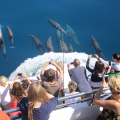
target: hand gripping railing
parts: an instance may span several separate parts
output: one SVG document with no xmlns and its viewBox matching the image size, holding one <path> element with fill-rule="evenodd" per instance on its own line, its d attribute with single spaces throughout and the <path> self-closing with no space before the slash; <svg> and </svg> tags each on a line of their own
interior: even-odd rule
<svg viewBox="0 0 120 120">
<path fill-rule="evenodd" d="M 92 105 L 93 103 L 94 96 L 95 94 L 99 89 L 95 89 L 90 91 L 84 92 L 82 92 L 77 94 L 69 95 L 71 96 L 66 96 L 58 98 L 58 100 L 59 102 L 69 99 L 82 96 L 85 95 L 92 94 L 93 96 L 79 100 L 74 102 L 61 104 L 56 106 L 56 109 L 62 108 L 67 106 L 73 104 L 86 101 L 90 100 L 92 100 L 88 102 L 87 101 L 88 105 Z M 17 108 L 6 110 L 3 111 L 7 114 L 14 112 L 21 110 L 20 109 L 18 106 Z M 18 117 L 20 115 L 16 115 L 14 116 L 10 116 L 11 119 Z M 112 93 L 108 93 L 106 94 L 102 94 L 101 97 L 106 96 L 104 95 L 109 95 Z M 103 92 L 104 91 L 109 90 L 109 88 L 104 88 Z"/>
</svg>

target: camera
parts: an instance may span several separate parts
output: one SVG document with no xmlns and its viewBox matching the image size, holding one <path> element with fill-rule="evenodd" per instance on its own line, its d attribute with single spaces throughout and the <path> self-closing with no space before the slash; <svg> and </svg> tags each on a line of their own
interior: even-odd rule
<svg viewBox="0 0 120 120">
<path fill-rule="evenodd" d="M 50 61 L 49 64 L 51 64 Z"/>
<path fill-rule="evenodd" d="M 109 75 L 105 75 L 101 78 L 105 78 L 105 81 L 108 82 Z"/>
<path fill-rule="evenodd" d="M 109 66 L 111 66 L 111 61 L 109 61 Z"/>
<path fill-rule="evenodd" d="M 18 76 L 22 76 L 22 73 L 18 73 Z"/>
<path fill-rule="evenodd" d="M 96 58 L 96 56 L 94 55 L 92 55 L 92 58 Z"/>
<path fill-rule="evenodd" d="M 71 62 L 71 64 L 74 64 L 74 62 Z"/>
</svg>

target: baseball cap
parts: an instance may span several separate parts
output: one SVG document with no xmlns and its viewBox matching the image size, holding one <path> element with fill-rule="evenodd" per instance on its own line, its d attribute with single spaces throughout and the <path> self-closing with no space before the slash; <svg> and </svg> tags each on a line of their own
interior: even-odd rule
<svg viewBox="0 0 120 120">
<path fill-rule="evenodd" d="M 120 71 L 120 64 L 116 64 L 112 67 L 117 71 Z"/>
</svg>

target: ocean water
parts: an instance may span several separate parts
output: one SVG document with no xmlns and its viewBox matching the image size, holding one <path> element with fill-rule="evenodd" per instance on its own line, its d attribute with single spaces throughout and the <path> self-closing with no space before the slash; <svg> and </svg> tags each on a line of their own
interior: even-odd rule
<svg viewBox="0 0 120 120">
<path fill-rule="evenodd" d="M 46 40 L 51 36 L 53 48 L 56 53 L 59 49 L 56 42 L 55 29 L 48 21 L 47 18 L 59 23 L 64 30 L 67 31 L 67 23 L 74 30 L 77 35 L 78 40 L 83 47 L 82 50 L 74 41 L 72 37 L 69 41 L 67 35 L 63 34 L 64 41 L 67 46 L 71 43 L 73 47 L 73 52 L 84 52 L 87 54 L 95 54 L 93 47 L 89 47 L 92 42 L 92 34 L 98 42 L 101 48 L 104 55 L 108 61 L 113 59 L 111 54 L 116 53 L 120 54 L 119 52 L 120 36 L 120 1 L 118 0 L 113 1 L 113 0 L 84 0 L 46 0 L 42 1 L 38 0 L 28 0 L 24 1 L 22 0 L 18 1 L 14 0 L 0 0 L 0 25 L 3 33 L 5 44 L 6 50 L 6 54 L 7 58 L 14 60 L 9 61 L 2 63 L 4 56 L 0 50 L 0 76 L 4 75 L 7 77 L 23 62 L 28 58 L 32 58 L 39 55 L 42 55 L 32 43 L 32 39 L 30 38 L 28 34 L 31 34 L 37 37 L 41 42 L 44 47 L 45 52 L 47 52 L 45 45 Z M 12 49 L 8 49 L 11 45 L 10 41 L 7 35 L 7 26 L 9 26 L 13 32 L 14 38 L 13 45 L 16 48 Z"/>
</svg>

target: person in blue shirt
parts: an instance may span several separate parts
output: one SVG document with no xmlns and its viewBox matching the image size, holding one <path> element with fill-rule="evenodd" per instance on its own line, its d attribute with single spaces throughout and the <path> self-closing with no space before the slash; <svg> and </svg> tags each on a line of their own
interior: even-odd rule
<svg viewBox="0 0 120 120">
<path fill-rule="evenodd" d="M 18 103 L 18 107 L 20 107 L 21 112 L 22 120 L 48 120 L 49 118 L 50 113 L 55 109 L 58 103 L 58 99 L 52 95 L 47 93 L 44 89 L 40 84 L 37 80 L 37 83 L 36 81 L 32 83 L 31 84 L 28 90 L 28 97 L 23 97 L 21 101 Z"/>
</svg>

